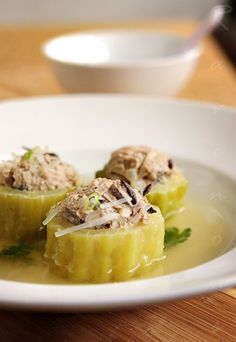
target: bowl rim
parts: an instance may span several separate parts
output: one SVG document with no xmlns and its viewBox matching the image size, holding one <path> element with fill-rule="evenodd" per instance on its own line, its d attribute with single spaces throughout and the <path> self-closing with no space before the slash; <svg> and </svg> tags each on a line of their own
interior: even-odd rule
<svg viewBox="0 0 236 342">
<path fill-rule="evenodd" d="M 93 35 L 100 36 L 104 35 L 111 36 L 133 34 L 131 35 L 156 36 L 162 36 L 176 39 L 177 40 L 183 40 L 187 37 L 178 34 L 160 31 L 153 31 L 129 29 L 115 29 L 111 30 L 103 29 L 99 29 L 95 30 L 87 30 L 75 32 L 68 33 L 55 36 L 50 39 L 46 40 L 41 46 L 41 53 L 51 62 L 63 65 L 72 66 L 89 69 L 124 69 L 151 68 L 168 66 L 181 64 L 198 59 L 202 53 L 203 47 L 201 43 L 186 51 L 178 53 L 164 57 L 134 61 L 121 62 L 117 61 L 111 61 L 99 62 L 92 64 L 93 63 L 79 62 L 66 60 L 62 60 L 56 56 L 52 56 L 48 51 L 48 47 L 57 40 L 69 38 L 73 37 Z"/>
</svg>

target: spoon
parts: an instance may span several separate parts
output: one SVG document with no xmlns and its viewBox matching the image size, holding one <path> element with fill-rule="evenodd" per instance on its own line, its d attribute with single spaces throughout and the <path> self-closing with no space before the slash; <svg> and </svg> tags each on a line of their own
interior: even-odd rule
<svg viewBox="0 0 236 342">
<path fill-rule="evenodd" d="M 187 40 L 186 40 L 181 48 L 181 52 L 185 52 L 191 49 L 199 43 L 202 39 L 213 31 L 220 23 L 224 15 L 225 11 L 223 6 L 217 5 L 219 6 L 214 6 L 210 11 L 206 18 L 203 20 L 197 28 Z"/>
</svg>

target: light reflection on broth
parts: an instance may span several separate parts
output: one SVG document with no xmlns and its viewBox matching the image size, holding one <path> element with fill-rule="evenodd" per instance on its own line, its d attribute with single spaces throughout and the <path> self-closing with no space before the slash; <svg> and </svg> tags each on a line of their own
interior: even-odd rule
<svg viewBox="0 0 236 342">
<path fill-rule="evenodd" d="M 166 223 L 166 227 L 170 227 L 175 226 L 180 228 L 191 227 L 193 233 L 187 241 L 172 248 L 168 248 L 165 252 L 166 258 L 162 263 L 162 269 L 153 272 L 151 276 L 158 275 L 169 274 L 187 269 L 204 263 L 219 256 L 228 250 L 232 242 L 233 231 L 230 223 L 225 220 L 223 212 L 220 208 L 213 207 L 211 201 L 205 201 L 197 196 L 197 198 L 192 197 L 186 202 L 185 211 L 169 219 Z"/>
</svg>

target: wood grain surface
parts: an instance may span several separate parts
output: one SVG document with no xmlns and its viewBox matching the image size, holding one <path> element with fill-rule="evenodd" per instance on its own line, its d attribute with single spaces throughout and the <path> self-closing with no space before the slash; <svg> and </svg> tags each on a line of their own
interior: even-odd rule
<svg viewBox="0 0 236 342">
<path fill-rule="evenodd" d="M 191 33 L 196 24 L 192 23 L 172 22 L 164 22 L 155 23 L 147 23 L 107 25 L 82 25 L 66 27 L 22 28 L 0 28 L 0 99 L 27 96 L 49 94 L 59 94 L 65 92 L 59 85 L 51 72 L 47 63 L 43 57 L 40 51 L 41 44 L 46 40 L 56 35 L 74 31 L 102 28 L 136 28 L 148 30 L 158 30 L 169 32 L 179 33 L 186 36 Z M 213 39 L 208 39 L 203 43 L 204 51 L 197 68 L 191 80 L 178 97 L 198 100 L 209 101 L 221 104 L 232 105 L 236 105 L 236 76 L 234 68 L 229 62 L 217 44 Z"/>
<path fill-rule="evenodd" d="M 227 342 L 236 341 L 236 289 L 229 289 L 224 291 L 200 297 L 159 305 L 155 305 L 133 310 L 93 314 L 43 314 L 0 311 L 0 342 L 19 341 L 126 341 L 218 341 Z M 19 97 L 54 94 L 61 94 L 65 92 L 58 84 L 40 52 L 40 47 L 43 42 L 51 37 L 62 33 L 96 28 L 136 28 L 148 30 L 160 30 L 188 35 L 194 28 L 196 24 L 192 22 L 172 21 L 120 24 L 75 25 L 64 27 L 26 27 L 22 28 L 6 27 L 0 27 L 0 99 L 9 99 Z M 204 51 L 196 71 L 191 80 L 178 97 L 213 102 L 220 104 L 236 106 L 236 79 L 235 71 L 216 42 L 209 38 L 204 41 Z"/>
<path fill-rule="evenodd" d="M 18 341 L 30 342 L 55 341 L 61 342 L 94 341 L 110 341 L 115 342 L 130 341 L 137 342 L 174 341 L 183 342 L 187 341 L 196 342 L 202 341 L 211 342 L 231 342 L 235 341 L 236 306 L 236 299 L 229 296 L 223 293 L 216 293 L 211 295 L 164 304 L 145 307 L 137 309 L 103 313 L 79 314 L 50 314 L 6 312 L 0 312 L 0 331 L 1 341 L 7 342 Z"/>
</svg>

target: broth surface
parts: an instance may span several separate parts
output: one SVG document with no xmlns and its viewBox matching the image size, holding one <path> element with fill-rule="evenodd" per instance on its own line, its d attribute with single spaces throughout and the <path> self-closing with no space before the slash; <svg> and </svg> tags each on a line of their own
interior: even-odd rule
<svg viewBox="0 0 236 342">
<path fill-rule="evenodd" d="M 158 264 L 153 272 L 149 273 L 146 277 L 150 277 L 164 275 L 180 271 L 199 265 L 217 257 L 229 249 L 233 240 L 233 231 L 232 226 L 227 219 L 223 208 L 218 207 L 215 203 L 210 200 L 204 200 L 203 196 L 195 195 L 190 195 L 186 200 L 184 211 L 170 218 L 166 222 L 166 227 L 177 227 L 181 230 L 187 227 L 192 228 L 192 233 L 189 239 L 185 242 L 176 246 L 164 250 L 165 259 Z M 71 282 L 58 276 L 51 272 L 47 263 L 43 256 L 44 252 L 44 245 L 41 243 L 33 248 L 29 256 L 23 259 L 19 259 L 15 260 L 4 257 L 0 257 L 0 279 L 34 283 L 55 284 L 70 284 Z M 0 241 L 0 246 L 3 247 L 6 243 Z"/>
</svg>

